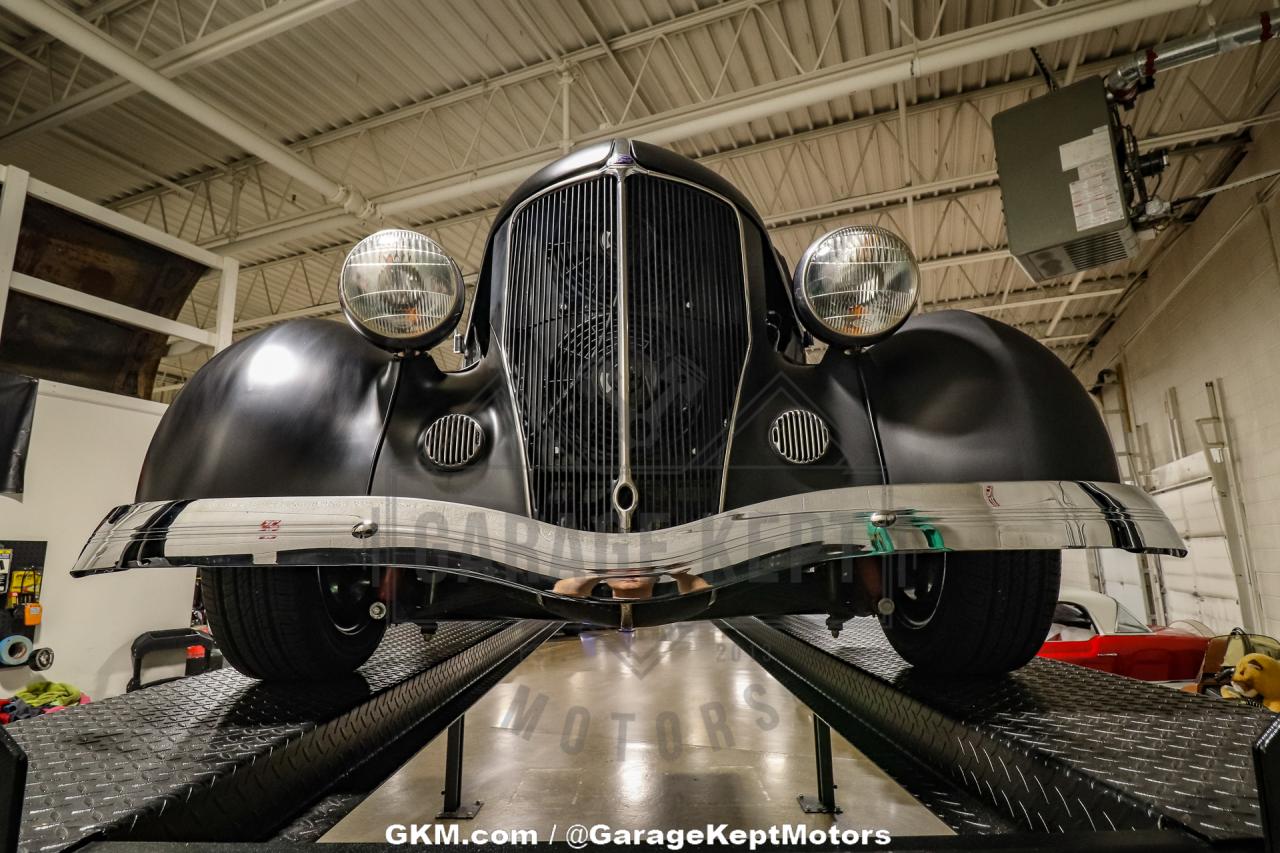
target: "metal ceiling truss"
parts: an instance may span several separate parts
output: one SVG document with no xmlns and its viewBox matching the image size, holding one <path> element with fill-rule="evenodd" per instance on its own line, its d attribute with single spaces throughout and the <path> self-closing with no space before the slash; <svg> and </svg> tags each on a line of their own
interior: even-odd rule
<svg viewBox="0 0 1280 853">
<path fill-rule="evenodd" d="M 766 216 L 769 225 L 781 229 L 805 224 L 824 223 L 863 211 L 899 206 L 907 199 L 947 198 L 974 192 L 988 192 L 996 187 L 996 172 L 988 171 L 939 179 L 862 195 L 844 196 L 828 204 Z M 723 172 L 731 172 L 735 160 L 760 156 L 773 151 L 783 151 L 784 166 L 774 188 L 775 192 L 790 175 L 790 164 L 797 161 L 796 151 L 817 144 L 834 134 L 865 131 L 864 150 L 884 118 L 872 116 L 708 155 L 701 162 Z M 239 217 L 239 203 L 220 214 L 210 202 L 212 194 L 208 183 L 222 178 L 212 176 L 190 186 L 203 189 L 181 203 L 166 207 L 162 193 L 151 196 L 141 217 L 144 221 L 181 234 L 191 227 L 203 232 L 206 218 L 211 229 L 223 228 L 235 234 Z M 1269 113 L 1143 140 L 1142 148 L 1183 146 L 1179 153 L 1192 153 L 1200 147 L 1231 139 L 1251 127 L 1280 119 L 1280 113 Z M 232 199 L 238 202 L 246 193 L 257 196 L 263 208 L 278 213 L 287 201 L 284 196 L 269 197 L 261 168 L 255 165 L 236 172 Z M 922 104 L 912 109 L 921 113 L 950 110 L 952 127 L 957 115 L 966 108 L 980 112 L 975 102 L 1008 91 L 1008 84 L 972 91 L 962 98 L 945 98 L 943 102 Z M 442 232 L 453 224 L 460 224 L 492 214 L 496 206 L 474 212 L 415 225 L 426 228 L 456 251 L 457 247 Z M 1035 81 L 1018 81 L 1029 91 Z M 463 251 L 459 256 L 466 262 L 470 252 Z M 856 183 L 861 167 L 849 183 Z M 889 133 L 896 146 L 896 137 Z M 302 257 L 316 253 L 304 252 Z"/>
<path fill-rule="evenodd" d="M 494 209 L 489 200 L 512 179 L 575 143 L 616 133 L 667 140 L 704 139 L 728 111 L 747 116 L 786 95 L 793 110 L 840 79 L 861 80 L 891 59 L 892 51 L 852 58 L 840 56 L 836 28 L 859 4 L 840 0 L 821 27 L 797 40 L 783 23 L 779 0 L 732 0 L 607 39 L 592 20 L 596 43 L 560 55 L 518 0 L 515 5 L 544 60 L 284 144 L 296 159 L 345 187 L 352 163 L 371 164 L 379 180 L 368 196 L 368 209 L 384 212 L 383 222 L 412 225 L 442 240 L 466 268 L 474 270 Z M 954 95 L 941 95 L 941 72 L 953 66 L 919 60 L 928 49 L 950 50 L 965 40 L 1014 38 L 1032 18 L 1048 20 L 1047 3 L 1027 15 L 941 36 L 944 2 L 930 21 L 916 22 L 896 0 L 881 0 L 891 16 L 894 38 L 913 53 L 915 104 L 898 78 L 893 108 L 833 124 L 717 150 L 685 149 L 733 180 L 752 158 L 780 157 L 772 185 L 754 194 L 775 234 L 808 229 L 812 235 L 850 219 L 884 221 L 913 236 L 931 293 L 939 293 L 952 277 L 967 296 L 925 300 L 924 307 L 966 307 L 993 313 L 1057 304 L 1055 316 L 1028 326 L 1053 346 L 1080 346 L 1079 323 L 1104 315 L 1103 311 L 1067 316 L 1069 306 L 1091 298 L 1113 303 L 1125 288 L 1116 280 L 1029 287 L 1004 248 L 1002 222 L 972 208 L 975 199 L 987 203 L 997 183 L 993 171 L 948 175 L 944 157 L 967 110 L 977 118 L 974 134 L 989 134 L 990 101 L 1007 96 L 1029 97 L 1044 86 L 1039 76 L 1012 80 L 1006 57 L 1004 81 Z M 205 154 L 206 167 L 186 176 L 158 176 L 116 154 L 118 165 L 152 181 L 153 187 L 116 198 L 111 206 L 154 226 L 212 248 L 242 253 L 279 252 L 278 258 L 243 267 L 236 327 L 241 333 L 292 317 L 334 314 L 336 266 L 351 243 L 339 235 L 373 227 L 254 156 L 225 163 Z M 210 30 L 220 0 L 211 0 L 183 31 L 182 44 L 157 55 L 146 50 L 151 18 L 161 0 L 100 0 L 80 12 L 109 33 L 113 16 L 148 8 L 133 53 L 151 53 L 150 69 L 166 77 L 181 75 L 341 6 L 351 0 L 282 0 L 244 18 Z M 905 180 L 902 186 L 870 191 L 860 164 L 845 182 L 828 190 L 832 201 L 779 212 L 786 184 L 822 167 L 821 140 L 849 133 L 862 151 L 874 143 L 896 151 Z M 80 57 L 41 107 L 26 112 L 21 91 L 11 106 L 0 140 L 50 129 L 121 100 L 138 90 L 132 83 L 100 74 L 89 83 Z M 787 66 L 781 79 L 733 92 L 728 78 L 749 44 L 779 50 Z M 1165 136 L 1153 145 L 1190 145 L 1239 136 L 1253 124 L 1277 119 L 1217 105 L 1220 125 Z M 1110 69 L 1113 61 L 1082 63 L 1084 35 L 1068 34 L 1047 57 L 1065 80 Z M 709 72 L 691 55 L 688 32 L 717 26 L 729 41 Z M 54 82 L 53 42 L 37 33 L 7 52 L 21 52 L 32 78 L 38 69 Z M 938 154 L 922 165 L 912 154 L 912 125 L 928 118 L 944 128 Z M 1239 100 L 1259 102 L 1272 60 L 1258 56 Z M 1111 0 L 1077 0 L 1064 5 L 1095 12 L 1126 6 L 1177 9 L 1188 2 L 1125 4 Z M 972 251 L 937 253 L 943 232 L 968 231 Z M 480 196 L 468 211 L 422 220 L 420 211 Z M 199 286 L 188 309 L 199 321 L 210 314 L 209 287 Z M 930 230 L 916 234 L 917 210 L 943 205 Z M 968 271 L 974 264 L 1000 264 L 979 288 Z M 499 125 L 516 128 L 499 151 L 489 139 Z M 267 317 L 242 316 L 257 296 L 269 305 Z M 1147 43 L 1168 37 L 1167 15 L 1161 32 L 1138 32 Z M 1141 46 L 1116 44 L 1114 29 L 1108 55 L 1126 53 Z M 288 249 L 320 237 L 328 243 L 320 248 Z M 308 307 L 283 308 L 304 291 Z M 1168 109 L 1172 86 L 1156 92 Z M 852 107 L 852 90 L 836 96 Z M 196 154 L 191 142 L 173 139 Z M 1152 126 L 1167 127 L 1163 114 Z"/>
<path fill-rule="evenodd" d="M 778 1 L 728 3 L 623 36 L 602 44 L 487 80 L 293 143 L 295 153 L 306 150 L 317 163 L 341 164 L 356 156 L 373 158 L 378 173 L 388 175 L 388 184 L 369 198 L 393 216 L 503 187 L 556 154 L 565 144 L 563 120 L 558 135 L 549 130 L 571 105 L 572 142 L 613 134 L 685 138 L 726 120 L 725 109 L 758 109 L 779 95 L 790 98 L 817 97 L 821 87 L 884 62 L 885 53 L 845 61 L 830 49 L 838 15 L 829 22 L 826 34 L 814 33 L 815 59 L 799 60 L 776 20 Z M 744 48 L 740 34 L 718 64 L 719 72 L 701 77 L 693 72 L 687 45 L 679 37 L 688 30 L 717 22 L 735 32 L 755 28 L 756 38 L 781 47 L 796 73 L 742 92 L 722 92 L 724 76 Z M 357 219 L 322 206 L 274 217 L 270 204 L 254 204 L 254 198 L 241 196 L 238 235 L 186 235 L 208 245 L 239 253 L 360 224 Z M 428 140 L 440 155 L 435 161 L 418 163 L 419 173 L 382 162 L 376 148 L 379 136 L 396 134 L 411 141 Z M 476 143 L 500 114 L 516 129 L 517 149 L 478 160 Z M 208 201 L 226 205 L 232 196 L 227 169 L 215 168 L 183 180 L 183 184 L 218 179 Z M 977 35 L 978 27 L 903 48 L 920 53 L 936 41 L 941 49 Z M 296 188 L 277 175 L 268 175 L 261 195 L 288 198 Z M 992 35 L 1042 19 L 1043 11 L 985 28 Z M 158 188 L 116 200 L 116 207 L 129 207 L 169 190 Z M 654 113 L 631 119 L 642 109 L 631 90 L 662 102 Z M 1085 12 L 1105 10 L 1109 0 L 1075 0 Z M 684 91 L 673 92 L 656 67 L 683 80 Z M 845 1 L 835 11 L 847 15 L 858 4 Z M 660 64 L 651 60 L 660 51 L 671 59 Z M 590 75 L 579 73 L 584 63 L 595 63 Z M 591 79 L 609 79 L 611 86 L 592 85 Z M 244 160 L 232 169 L 252 164 Z"/>
<path fill-rule="evenodd" d="M 865 219 L 865 214 L 876 214 L 872 223 L 902 228 L 902 224 L 889 220 L 892 211 L 904 209 L 906 198 L 913 197 L 922 205 L 942 203 L 945 208 L 928 240 L 919 246 L 925 272 L 1009 259 L 1003 243 L 1003 227 L 979 224 L 967 204 L 971 194 L 992 193 L 999 188 L 994 171 L 921 183 L 914 186 L 850 197 L 836 202 L 766 217 L 766 222 L 776 234 L 792 229 L 808 229 L 805 242 L 852 218 Z M 246 331 L 302 316 L 322 316 L 337 313 L 334 270 L 352 243 L 348 242 L 246 267 L 241 272 L 250 285 L 242 291 L 241 311 L 237 316 L 237 331 Z M 470 276 L 478 269 L 484 237 L 497 210 L 497 206 L 437 221 L 411 224 L 451 248 Z M 1144 141 L 1143 148 L 1158 147 L 1176 142 L 1184 146 L 1180 153 L 1188 156 L 1199 150 L 1193 146 L 1264 122 L 1280 120 L 1280 112 L 1243 121 L 1231 122 Z M 941 232 L 957 223 L 970 230 L 985 249 L 956 255 L 939 255 L 935 250 Z M 279 310 L 292 288 L 307 290 L 310 306 L 283 312 Z M 256 294 L 265 295 L 270 311 L 262 317 L 244 317 L 243 306 Z M 714 166 L 732 158 L 755 155 L 755 146 L 747 146 L 703 159 Z M 812 141 L 808 133 L 792 136 L 792 153 Z M 268 270 L 288 268 L 287 275 L 268 278 Z M 1049 301 L 1069 302 L 1075 297 L 1064 291 L 1062 295 Z M 975 299 L 990 300 L 996 293 L 983 292 Z M 200 293 L 193 294 L 193 306 L 200 305 Z M 780 142 L 774 140 L 762 147 L 777 148 Z M 938 307 L 968 307 L 944 303 Z M 785 168 L 778 180 L 788 179 Z M 1007 296 L 1024 290 L 1005 291 Z M 926 299 L 926 309 L 935 303 Z"/>
<path fill-rule="evenodd" d="M 349 4 L 354 0 L 281 0 L 241 19 L 216 29 L 208 29 L 221 0 L 210 0 L 187 7 L 191 20 L 185 22 L 181 3 L 172 6 L 178 21 L 181 45 L 158 55 L 148 48 L 148 39 L 160 0 L 135 0 L 119 4 L 118 13 L 141 5 L 147 10 L 139 32 L 130 45 L 132 52 L 139 56 L 155 56 L 145 63 L 165 77 L 171 78 L 230 55 Z M 75 54 L 75 58 L 64 83 L 59 81 L 56 94 L 45 103 L 18 116 L 24 106 L 21 95 L 12 103 L 6 124 L 0 126 L 0 141 L 17 139 L 60 126 L 74 119 L 116 103 L 140 91 L 139 87 L 118 76 L 109 76 L 97 82 L 79 80 L 85 55 Z M 111 15 L 93 15 L 91 9 L 80 15 L 107 36 L 111 35 Z M 55 73 L 51 62 L 46 69 L 52 81 Z M 41 43 L 47 51 L 53 43 L 46 40 Z"/>
</svg>

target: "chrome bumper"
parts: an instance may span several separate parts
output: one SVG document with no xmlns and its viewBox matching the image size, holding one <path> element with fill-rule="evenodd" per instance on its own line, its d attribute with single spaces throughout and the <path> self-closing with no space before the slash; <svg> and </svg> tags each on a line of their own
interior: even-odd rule
<svg viewBox="0 0 1280 853">
<path fill-rule="evenodd" d="M 114 509 L 91 536 L 71 573 L 77 576 L 141 567 L 279 565 L 399 566 L 481 576 L 523 587 L 542 586 L 531 575 L 550 581 L 593 576 L 701 575 L 731 568 L 751 574 L 845 557 L 904 552 L 1103 548 L 1183 556 L 1186 548 L 1168 519 L 1145 492 L 1128 485 L 1069 481 L 1012 482 L 848 487 L 791 496 L 747 506 L 675 528 L 636 533 L 594 533 L 563 528 L 529 518 L 462 504 L 409 498 L 355 497 L 236 498 L 142 503 Z"/>
</svg>

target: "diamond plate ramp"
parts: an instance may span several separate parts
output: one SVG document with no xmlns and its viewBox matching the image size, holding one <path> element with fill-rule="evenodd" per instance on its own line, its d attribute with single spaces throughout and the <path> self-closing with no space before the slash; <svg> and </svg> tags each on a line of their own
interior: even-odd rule
<svg viewBox="0 0 1280 853">
<path fill-rule="evenodd" d="M 361 767 L 385 757 L 398 758 L 396 747 L 416 749 L 444 728 L 555 630 L 557 623 L 446 622 L 429 642 L 413 624 L 392 627 L 370 661 L 352 676 L 330 682 L 306 684 L 269 684 L 223 669 L 11 725 L 7 732 L 27 756 L 29 766 L 18 848 L 21 853 L 48 853 L 70 849 L 92 838 L 242 841 L 264 839 Z"/>
<path fill-rule="evenodd" d="M 1006 677 L 955 679 L 917 673 L 890 648 L 875 618 L 851 620 L 834 640 L 819 616 L 770 619 L 727 619 L 725 629 L 769 670 L 803 680 L 834 711 L 830 726 L 866 725 L 1023 829 L 1044 832 L 1126 829 L 1181 829 L 1211 841 L 1260 839 L 1263 831 L 1251 749 L 1255 740 L 1276 717 L 1254 706 L 1187 694 L 1169 688 L 1041 658 Z"/>
</svg>

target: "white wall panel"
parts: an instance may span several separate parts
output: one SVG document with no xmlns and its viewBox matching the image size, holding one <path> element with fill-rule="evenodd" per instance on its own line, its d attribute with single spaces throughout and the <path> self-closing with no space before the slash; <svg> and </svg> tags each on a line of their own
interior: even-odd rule
<svg viewBox="0 0 1280 853">
<path fill-rule="evenodd" d="M 1123 551 L 1107 549 L 1098 552 L 1103 582 L 1103 592 L 1113 597 L 1133 613 L 1149 623 L 1152 619 L 1147 607 L 1141 568 L 1137 556 Z"/>
<path fill-rule="evenodd" d="M 1157 494 L 1154 499 L 1168 515 L 1184 538 L 1190 553 L 1185 559 L 1161 559 L 1166 604 L 1169 620 L 1194 619 L 1224 633 L 1242 624 L 1238 589 L 1218 506 L 1218 500 L 1212 482 L 1199 481 Z"/>
<path fill-rule="evenodd" d="M 1065 588 L 1092 589 L 1091 575 L 1090 552 L 1082 549 L 1062 551 L 1061 587 Z"/>
<path fill-rule="evenodd" d="M 137 635 L 149 629 L 184 627 L 189 624 L 195 571 L 187 569 L 133 571 L 82 579 L 71 579 L 69 571 L 89 535 L 111 507 L 132 502 L 143 458 L 164 407 L 151 402 L 42 382 L 36 405 L 23 502 L 0 497 L 0 538 L 48 541 L 43 591 L 44 618 L 36 644 L 53 648 L 57 659 L 51 671 L 35 674 L 25 667 L 0 669 L 0 694 L 5 696 L 37 678 L 69 682 L 97 699 L 123 691 L 130 672 L 130 644 Z M 166 674 L 164 670 L 148 668 L 147 678 Z"/>
<path fill-rule="evenodd" d="M 1249 555 L 1264 609 L 1261 629 L 1280 636 L 1280 396 L 1274 392 L 1280 385 L 1280 274 L 1275 263 L 1280 242 L 1280 197 L 1262 195 L 1271 182 L 1261 181 L 1219 194 L 1192 225 L 1151 269 L 1147 280 L 1137 287 L 1126 309 L 1076 372 L 1087 383 L 1107 366 L 1122 369 L 1136 426 L 1146 425 L 1156 466 L 1173 461 L 1163 397 L 1169 388 L 1176 388 L 1187 454 L 1202 450 L 1194 420 L 1210 415 L 1204 383 L 1219 379 L 1224 413 L 1236 461 Z M 1166 586 L 1182 584 L 1182 596 L 1226 590 L 1228 578 L 1224 544 L 1196 537 L 1190 541 L 1193 556 L 1184 561 L 1161 558 Z M 1180 517 L 1182 527 L 1197 537 L 1212 533 L 1212 506 L 1206 488 L 1160 501 Z M 1241 178 L 1280 168 L 1280 129 L 1272 127 L 1257 131 L 1253 148 L 1230 177 Z M 1219 627 L 1231 621 L 1233 613 L 1218 604 L 1207 607 Z M 1169 595 L 1174 610 L 1194 609 L 1192 598 Z"/>
</svg>

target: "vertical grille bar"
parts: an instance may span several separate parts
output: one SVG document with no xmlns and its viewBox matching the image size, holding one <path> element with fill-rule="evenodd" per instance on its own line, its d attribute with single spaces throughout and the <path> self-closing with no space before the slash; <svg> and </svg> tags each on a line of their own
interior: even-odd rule
<svg viewBox="0 0 1280 853">
<path fill-rule="evenodd" d="M 566 527 L 603 531 L 614 530 L 610 490 L 617 465 L 617 416 L 612 399 L 616 362 L 616 314 L 617 276 L 614 248 L 616 225 L 612 177 L 603 176 L 565 186 L 534 199 L 511 219 L 509 236 L 509 261 L 501 344 L 505 349 L 525 443 L 533 516 Z M 611 472 L 605 482 L 600 471 Z"/>
<path fill-rule="evenodd" d="M 632 420 L 626 415 L 632 409 L 631 392 L 632 382 L 631 349 L 626 342 L 632 338 L 629 281 L 631 274 L 628 251 L 630 224 L 627 202 L 628 189 L 623 176 L 619 174 L 617 190 L 617 212 L 619 224 L 617 231 L 618 273 L 617 312 L 618 335 L 617 390 L 619 462 L 618 476 L 613 488 L 613 505 L 622 531 L 632 530 L 632 519 L 638 500 L 636 485 L 632 476 L 633 438 L 631 431 Z"/>
<path fill-rule="evenodd" d="M 627 343 L 631 364 L 631 396 L 629 410 L 633 475 L 640 499 L 632 529 L 647 530 L 685 523 L 718 512 L 728 433 L 748 344 L 746 308 L 738 217 L 734 209 L 719 198 L 690 185 L 643 174 L 627 177 L 628 271 L 630 335 Z"/>
<path fill-rule="evenodd" d="M 606 173 L 544 192 L 518 210 L 509 224 L 508 266 L 501 338 L 526 445 L 530 493 L 534 517 L 564 526 L 597 531 L 621 530 L 623 521 L 614 510 L 613 491 L 622 474 L 624 440 L 637 502 L 630 529 L 647 530 L 685 523 L 718 512 L 728 436 L 748 344 L 740 227 L 735 209 L 717 196 L 680 182 L 643 174 L 630 174 L 623 180 Z"/>
</svg>

